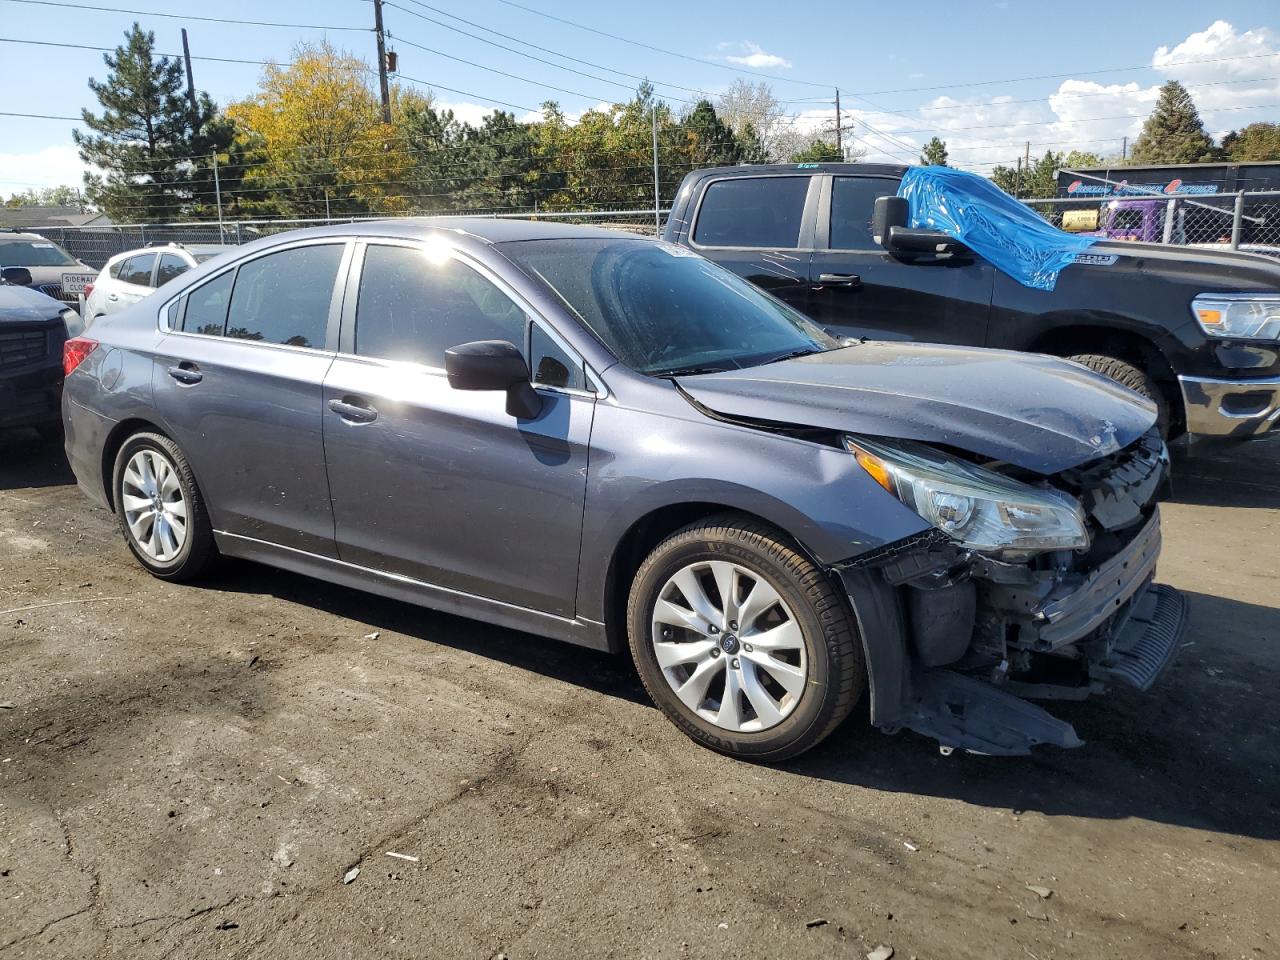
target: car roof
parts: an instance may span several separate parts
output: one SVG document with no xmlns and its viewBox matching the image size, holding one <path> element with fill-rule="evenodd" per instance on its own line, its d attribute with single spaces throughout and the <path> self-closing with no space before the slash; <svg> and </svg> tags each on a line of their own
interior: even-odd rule
<svg viewBox="0 0 1280 960">
<path fill-rule="evenodd" d="M 44 242 L 54 243 L 43 236 L 35 233 L 4 229 L 0 229 L 0 241 L 9 240 Z"/>
<path fill-rule="evenodd" d="M 290 231 L 264 239 L 288 240 L 315 237 L 373 236 L 422 239 L 444 232 L 490 244 L 527 240 L 557 239 L 608 238 L 642 236 L 651 240 L 652 234 L 641 235 L 630 231 L 576 224 L 513 218 L 455 217 L 409 217 L 396 219 L 351 222 Z"/>
<path fill-rule="evenodd" d="M 823 162 L 818 163 L 762 164 L 748 164 L 705 168 L 691 172 L 688 176 L 697 179 L 709 177 L 778 175 L 776 174 L 800 174 L 829 173 L 851 175 L 901 177 L 910 167 L 904 164 L 890 164 Z"/>
</svg>

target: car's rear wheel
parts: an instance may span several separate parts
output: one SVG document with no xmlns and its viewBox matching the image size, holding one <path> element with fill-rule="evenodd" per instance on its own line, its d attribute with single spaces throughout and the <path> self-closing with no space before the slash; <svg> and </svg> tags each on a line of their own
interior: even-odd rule
<svg viewBox="0 0 1280 960">
<path fill-rule="evenodd" d="M 1157 420 L 1162 436 L 1169 436 L 1169 404 L 1158 384 L 1147 372 L 1129 362 L 1106 355 L 1085 354 L 1070 356 L 1068 359 L 1081 364 L 1121 384 L 1138 393 L 1154 403 L 1157 410 Z"/>
<path fill-rule="evenodd" d="M 687 526 L 660 543 L 642 564 L 633 581 L 627 606 L 630 649 L 645 687 L 657 705 L 692 739 L 712 749 L 744 759 L 776 762 L 814 747 L 848 715 L 866 683 L 861 647 L 847 602 L 829 579 L 781 531 L 748 518 L 725 515 Z"/>
<path fill-rule="evenodd" d="M 114 500 L 120 525 L 130 550 L 142 565 L 155 576 L 173 581 L 188 580 L 199 575 L 216 555 L 211 526 L 195 477 L 185 456 L 176 443 L 161 434 L 145 432 L 132 435 L 118 450 L 114 468 Z"/>
</svg>

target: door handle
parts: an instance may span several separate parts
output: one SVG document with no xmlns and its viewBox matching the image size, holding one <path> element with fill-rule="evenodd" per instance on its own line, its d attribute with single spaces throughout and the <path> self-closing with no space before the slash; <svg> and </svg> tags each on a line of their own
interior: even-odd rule
<svg viewBox="0 0 1280 960">
<path fill-rule="evenodd" d="M 107 300 L 114 302 L 119 300 L 118 294 L 113 293 L 108 295 Z"/>
<path fill-rule="evenodd" d="M 820 285 L 838 286 L 861 287 L 861 281 L 858 275 L 851 274 L 822 273 L 818 276 Z"/>
<path fill-rule="evenodd" d="M 378 411 L 358 398 L 349 396 L 339 399 L 332 399 L 327 403 L 330 409 L 349 422 L 358 423 L 369 423 L 377 419 Z"/>
<path fill-rule="evenodd" d="M 174 380 L 185 385 L 192 385 L 200 383 L 203 377 L 196 364 L 187 361 L 183 361 L 177 365 L 168 368 L 167 373 Z"/>
</svg>

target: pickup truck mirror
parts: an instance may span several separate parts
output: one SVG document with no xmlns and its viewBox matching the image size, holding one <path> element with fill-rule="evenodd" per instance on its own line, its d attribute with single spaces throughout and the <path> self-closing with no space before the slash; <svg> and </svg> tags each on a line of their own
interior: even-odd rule
<svg viewBox="0 0 1280 960">
<path fill-rule="evenodd" d="M 890 229 L 894 227 L 906 227 L 909 214 L 909 202 L 904 198 L 892 195 L 879 197 L 875 201 L 873 210 L 872 233 L 874 242 L 888 249 Z"/>
</svg>

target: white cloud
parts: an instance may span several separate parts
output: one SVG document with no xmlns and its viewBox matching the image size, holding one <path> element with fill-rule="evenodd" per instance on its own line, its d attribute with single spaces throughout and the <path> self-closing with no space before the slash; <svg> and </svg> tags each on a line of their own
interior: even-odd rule
<svg viewBox="0 0 1280 960">
<path fill-rule="evenodd" d="M 0 193 L 9 194 L 26 190 L 65 185 L 81 188 L 85 167 L 74 145 L 67 144 L 47 147 L 27 153 L 0 152 Z"/>
<path fill-rule="evenodd" d="M 723 58 L 728 62 L 757 69 L 790 69 L 792 65 L 790 61 L 778 55 L 769 53 L 757 44 L 751 41 L 744 41 L 736 45 L 723 42 L 717 46 L 720 50 L 736 46 L 742 52 L 738 55 L 727 55 Z"/>
</svg>

